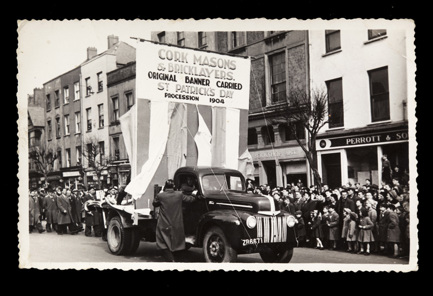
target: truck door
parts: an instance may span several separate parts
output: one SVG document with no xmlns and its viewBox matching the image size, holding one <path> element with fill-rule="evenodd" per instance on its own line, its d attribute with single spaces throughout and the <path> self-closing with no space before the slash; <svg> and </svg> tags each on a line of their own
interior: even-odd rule
<svg viewBox="0 0 433 296">
<path fill-rule="evenodd" d="M 185 234 L 187 236 L 194 235 L 197 228 L 198 222 L 200 218 L 203 214 L 207 212 L 207 206 L 205 200 L 201 199 L 197 199 L 195 202 L 189 203 L 183 203 L 183 215 Z M 194 174 L 185 173 L 179 176 L 181 185 L 179 189 L 185 193 L 185 194 L 189 194 L 196 189 L 200 191 L 197 178 Z"/>
</svg>

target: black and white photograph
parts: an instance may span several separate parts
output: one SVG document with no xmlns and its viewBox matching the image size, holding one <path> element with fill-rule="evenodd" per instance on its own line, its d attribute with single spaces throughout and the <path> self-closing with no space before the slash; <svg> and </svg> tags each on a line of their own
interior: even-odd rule
<svg viewBox="0 0 433 296">
<path fill-rule="evenodd" d="M 18 106 L 18 252 L 20 269 L 63 269 L 178 270 L 209 271 L 214 270 L 289 271 L 384 271 L 409 272 L 418 270 L 418 196 L 417 177 L 415 21 L 408 19 L 268 20 L 262 19 L 95 20 L 17 20 Z"/>
</svg>

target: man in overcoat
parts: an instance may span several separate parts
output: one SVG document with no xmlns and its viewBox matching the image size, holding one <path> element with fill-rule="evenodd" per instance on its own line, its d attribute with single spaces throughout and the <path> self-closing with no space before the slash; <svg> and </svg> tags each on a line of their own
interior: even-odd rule
<svg viewBox="0 0 433 296">
<path fill-rule="evenodd" d="M 164 188 L 164 192 L 158 193 L 153 202 L 153 207 L 159 207 L 159 215 L 156 230 L 156 245 L 162 252 L 165 259 L 174 263 L 174 257 L 173 252 L 180 251 L 185 249 L 185 236 L 183 219 L 182 206 L 182 202 L 192 202 L 196 200 L 195 194 L 187 195 L 179 191 L 174 191 L 174 181 L 170 179 L 166 181 Z"/>
<path fill-rule="evenodd" d="M 44 205 L 47 223 L 46 224 L 46 228 L 47 232 L 57 231 L 57 222 L 58 209 L 57 205 L 56 196 L 53 192 L 48 192 L 44 199 Z"/>
<path fill-rule="evenodd" d="M 42 226 L 40 220 L 41 211 L 39 202 L 36 191 L 31 191 L 29 197 L 29 232 L 31 233 L 35 227 L 36 227 L 39 233 L 41 233 L 45 231 Z"/>
<path fill-rule="evenodd" d="M 78 195 L 78 189 L 74 189 L 71 194 L 70 197 L 71 209 L 72 219 L 74 222 L 74 227 L 78 232 L 83 230 L 82 228 L 81 219 L 82 203 L 80 198 Z"/>
<path fill-rule="evenodd" d="M 71 206 L 70 201 L 68 196 L 67 196 L 60 192 L 60 187 L 58 187 L 57 192 L 61 194 L 57 194 L 58 217 L 58 233 L 59 235 L 68 233 L 66 232 L 68 227 L 71 232 L 72 235 L 74 233 L 73 228 L 71 230 L 71 223 L 73 223 L 71 211 Z M 66 193 L 70 193 L 69 189 Z"/>
<path fill-rule="evenodd" d="M 102 236 L 100 219 L 101 221 L 100 213 L 94 206 L 89 203 L 91 201 L 95 201 L 97 200 L 96 196 L 96 192 L 94 187 L 90 187 L 88 194 L 84 195 L 83 201 L 85 212 L 85 235 L 87 236 L 91 236 L 92 232 L 92 226 L 95 237 L 100 237 Z"/>
</svg>

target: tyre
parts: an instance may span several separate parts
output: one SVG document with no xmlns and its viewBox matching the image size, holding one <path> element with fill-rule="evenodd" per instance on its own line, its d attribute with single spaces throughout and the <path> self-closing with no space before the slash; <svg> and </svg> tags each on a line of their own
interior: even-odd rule
<svg viewBox="0 0 433 296">
<path fill-rule="evenodd" d="M 237 256 L 237 252 L 231 246 L 223 232 L 219 227 L 211 227 L 206 233 L 203 240 L 203 249 L 206 262 L 232 262 L 236 260 Z"/>
<path fill-rule="evenodd" d="M 259 252 L 262 259 L 265 263 L 287 263 L 291 261 L 293 254 L 293 248 L 289 248 L 285 246 L 267 246 L 266 248 Z"/>
<path fill-rule="evenodd" d="M 126 231 L 131 232 L 131 236 L 130 234 L 131 239 L 130 246 L 129 250 L 125 251 L 124 255 L 133 255 L 136 251 L 139 245 L 141 237 L 139 232 L 138 229 L 130 228 L 131 229 L 126 229 Z"/>
<path fill-rule="evenodd" d="M 110 220 L 109 225 L 107 231 L 107 241 L 108 247 L 111 253 L 117 255 L 123 255 L 127 253 L 131 250 L 132 234 L 131 229 L 125 229 L 122 224 L 120 217 L 115 217 Z"/>
</svg>

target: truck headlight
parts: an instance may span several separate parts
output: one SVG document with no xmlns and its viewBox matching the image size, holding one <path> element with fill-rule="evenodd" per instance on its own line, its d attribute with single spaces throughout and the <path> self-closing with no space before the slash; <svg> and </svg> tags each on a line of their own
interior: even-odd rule
<svg viewBox="0 0 433 296">
<path fill-rule="evenodd" d="M 296 222 L 296 220 L 294 216 L 291 215 L 287 217 L 287 226 L 291 228 L 295 226 Z"/>
<path fill-rule="evenodd" d="M 255 227 L 256 227 L 257 221 L 255 217 L 253 216 L 249 216 L 246 221 L 246 223 L 247 227 L 251 229 Z"/>
</svg>

